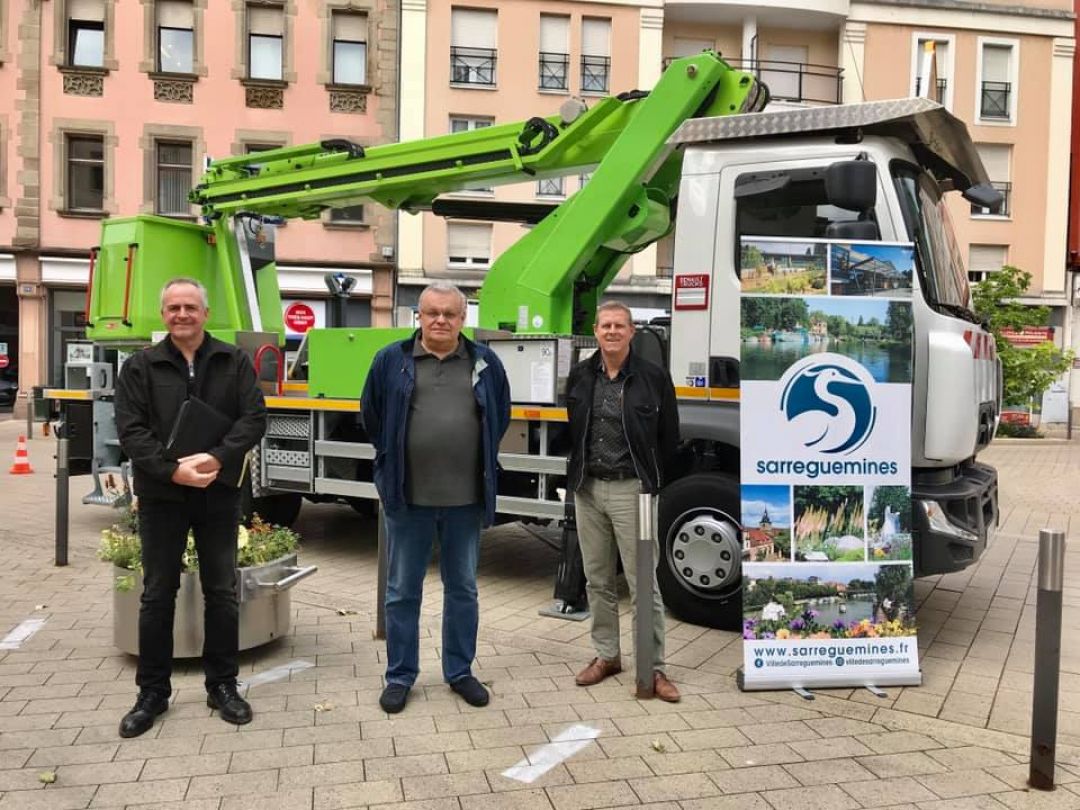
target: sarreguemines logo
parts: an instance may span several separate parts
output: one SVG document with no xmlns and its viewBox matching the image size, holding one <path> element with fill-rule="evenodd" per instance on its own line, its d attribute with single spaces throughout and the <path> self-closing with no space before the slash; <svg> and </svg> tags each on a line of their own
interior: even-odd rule
<svg viewBox="0 0 1080 810">
<path fill-rule="evenodd" d="M 826 454 L 850 454 L 865 443 L 874 429 L 878 412 L 870 394 L 875 383 L 863 366 L 842 355 L 822 353 L 804 359 L 793 365 L 785 375 L 780 407 L 790 426 L 805 446 Z"/>
</svg>

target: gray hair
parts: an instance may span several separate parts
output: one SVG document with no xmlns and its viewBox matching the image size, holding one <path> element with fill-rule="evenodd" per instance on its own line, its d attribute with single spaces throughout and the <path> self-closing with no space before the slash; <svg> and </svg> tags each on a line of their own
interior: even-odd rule
<svg viewBox="0 0 1080 810">
<path fill-rule="evenodd" d="M 597 308 L 597 315 L 605 311 L 619 311 L 625 314 L 629 324 L 633 325 L 633 315 L 630 307 L 621 301 L 613 300 L 602 302 Z"/>
<path fill-rule="evenodd" d="M 430 284 L 423 289 L 418 299 L 418 305 L 428 293 L 443 294 L 451 294 L 457 297 L 462 315 L 466 314 L 467 306 L 467 298 L 463 292 L 456 286 L 450 282 L 438 281 Z"/>
<path fill-rule="evenodd" d="M 195 287 L 199 293 L 201 297 L 204 309 L 208 309 L 209 305 L 208 298 L 208 292 L 205 286 L 199 281 L 193 278 L 187 277 L 178 277 L 170 280 L 163 287 L 161 293 L 161 308 L 164 309 L 166 292 L 171 288 L 175 286 L 188 285 Z"/>
</svg>

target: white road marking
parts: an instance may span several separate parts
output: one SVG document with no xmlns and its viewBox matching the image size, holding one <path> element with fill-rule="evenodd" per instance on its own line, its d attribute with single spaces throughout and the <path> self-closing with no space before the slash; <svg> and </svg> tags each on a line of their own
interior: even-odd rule
<svg viewBox="0 0 1080 810">
<path fill-rule="evenodd" d="M 242 684 L 249 689 L 255 686 L 285 679 L 295 672 L 299 672 L 316 666 L 311 662 L 302 660 L 295 660 L 270 669 L 243 680 Z"/>
<path fill-rule="evenodd" d="M 17 626 L 0 641 L 0 650 L 15 650 L 21 647 L 22 643 L 30 638 L 46 623 L 46 619 L 35 618 L 25 620 Z"/>
<path fill-rule="evenodd" d="M 528 784 L 533 782 L 556 766 L 587 746 L 602 732 L 598 729 L 582 725 L 574 725 L 557 735 L 552 742 L 541 747 L 513 766 L 502 772 L 503 776 Z"/>
</svg>

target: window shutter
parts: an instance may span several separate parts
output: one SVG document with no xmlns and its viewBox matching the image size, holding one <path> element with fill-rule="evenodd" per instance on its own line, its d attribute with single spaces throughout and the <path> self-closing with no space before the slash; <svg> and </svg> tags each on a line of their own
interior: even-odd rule
<svg viewBox="0 0 1080 810">
<path fill-rule="evenodd" d="M 540 52 L 564 54 L 569 53 L 569 18 L 564 16 L 544 15 L 540 16 Z"/>
<path fill-rule="evenodd" d="M 275 36 L 284 36 L 284 23 L 283 10 L 279 7 L 261 7 L 249 6 L 247 16 L 249 33 L 254 35 Z"/>
<path fill-rule="evenodd" d="M 1010 67 L 1012 48 L 1008 46 L 987 44 L 983 48 L 983 59 L 982 82 L 1010 82 Z"/>
<path fill-rule="evenodd" d="M 977 149 L 991 182 L 1010 182 L 1010 168 L 1011 146 L 1003 144 L 977 144 Z"/>
<path fill-rule="evenodd" d="M 1006 259 L 1006 247 L 999 245 L 983 245 L 971 244 L 969 250 L 969 273 L 986 273 L 997 272 L 1004 266 Z"/>
<path fill-rule="evenodd" d="M 714 49 L 715 45 L 714 40 L 708 39 L 693 39 L 689 38 L 675 37 L 672 50 L 672 56 L 676 58 L 696 55 L 707 49 Z"/>
<path fill-rule="evenodd" d="M 158 0 L 156 7 L 158 25 L 162 27 L 184 29 L 193 29 L 193 13 L 191 0 Z"/>
<path fill-rule="evenodd" d="M 582 55 L 610 57 L 610 45 L 611 23 L 610 19 L 584 18 L 582 22 Z"/>
<path fill-rule="evenodd" d="M 453 8 L 451 19 L 451 44 L 455 47 L 467 47 L 493 49 L 497 49 L 497 12 L 467 9 Z"/>
<path fill-rule="evenodd" d="M 354 42 L 367 42 L 367 20 L 366 15 L 335 12 L 333 16 L 333 39 Z"/>
<path fill-rule="evenodd" d="M 69 19 L 87 21 L 104 22 L 104 4 L 103 0 L 68 0 L 67 7 L 67 14 Z"/>
<path fill-rule="evenodd" d="M 451 257 L 465 257 L 469 259 L 482 259 L 487 260 L 490 256 L 490 250 L 492 226 L 490 224 L 451 222 L 448 226 L 448 252 Z"/>
</svg>

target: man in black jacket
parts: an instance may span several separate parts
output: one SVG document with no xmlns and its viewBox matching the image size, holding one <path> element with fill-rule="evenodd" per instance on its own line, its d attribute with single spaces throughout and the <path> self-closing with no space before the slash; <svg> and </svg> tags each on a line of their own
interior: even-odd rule
<svg viewBox="0 0 1080 810">
<path fill-rule="evenodd" d="M 679 441 L 678 411 L 673 384 L 667 370 L 634 354 L 629 346 L 634 332 L 630 308 L 615 301 L 599 306 L 594 329 L 600 350 L 571 369 L 567 384 L 567 402 L 572 448 L 568 464 L 568 485 L 575 493 L 576 518 L 592 622 L 592 640 L 597 657 L 575 677 L 578 685 L 591 686 L 621 671 L 617 586 L 617 560 L 621 558 L 632 601 L 635 606 L 638 592 L 636 580 L 637 504 L 641 492 L 656 494 L 667 481 Z M 664 608 L 654 573 L 652 584 L 654 654 L 654 695 L 670 703 L 680 700 L 679 691 L 664 673 Z"/>
<path fill-rule="evenodd" d="M 134 707 L 120 722 L 120 736 L 134 737 L 146 732 L 169 706 L 175 603 L 189 528 L 194 534 L 205 604 L 204 668 L 208 702 L 228 723 L 247 724 L 252 718 L 251 706 L 237 693 L 238 611 L 235 578 L 240 487 L 247 452 L 259 441 L 265 429 L 266 411 L 252 363 L 244 351 L 209 336 L 204 329 L 209 314 L 206 289 L 194 279 L 180 278 L 168 282 L 162 292 L 162 317 L 170 334 L 163 341 L 133 355 L 125 362 L 116 384 L 115 413 L 121 448 L 133 464 L 144 580 L 139 619 L 139 658 L 136 681 L 140 691 Z M 222 438 L 208 437 L 206 451 L 180 458 L 165 448 L 184 401 L 195 396 L 233 422 Z"/>
</svg>

